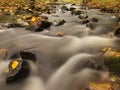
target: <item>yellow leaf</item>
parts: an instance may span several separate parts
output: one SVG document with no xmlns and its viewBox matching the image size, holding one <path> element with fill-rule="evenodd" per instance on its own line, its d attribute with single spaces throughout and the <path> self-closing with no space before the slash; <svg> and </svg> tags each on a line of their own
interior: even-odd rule
<svg viewBox="0 0 120 90">
<path fill-rule="evenodd" d="M 17 22 L 21 22 L 22 20 L 21 19 L 17 19 Z"/>
<path fill-rule="evenodd" d="M 112 86 L 108 83 L 100 84 L 92 83 L 89 85 L 93 88 L 95 89 L 93 90 L 110 90 L 110 89 Z"/>
<path fill-rule="evenodd" d="M 12 11 L 14 10 L 9 10 L 10 13 L 14 12 Z"/>
<path fill-rule="evenodd" d="M 36 21 L 36 18 L 34 17 L 32 17 L 31 21 L 34 22 Z"/>
<path fill-rule="evenodd" d="M 22 18 L 25 19 L 26 19 L 32 16 L 30 15 L 26 15 Z"/>
<path fill-rule="evenodd" d="M 16 60 L 15 59 L 12 63 L 12 66 L 11 66 L 13 70 L 16 69 L 19 64 L 20 63 Z"/>
</svg>

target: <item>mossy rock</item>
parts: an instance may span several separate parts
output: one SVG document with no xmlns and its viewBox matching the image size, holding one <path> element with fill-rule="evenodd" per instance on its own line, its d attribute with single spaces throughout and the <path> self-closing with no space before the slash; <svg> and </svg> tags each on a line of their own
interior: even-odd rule
<svg viewBox="0 0 120 90">
<path fill-rule="evenodd" d="M 115 73 L 120 74 L 120 57 L 109 57 L 105 59 L 105 65 L 108 67 L 109 71 Z"/>
</svg>

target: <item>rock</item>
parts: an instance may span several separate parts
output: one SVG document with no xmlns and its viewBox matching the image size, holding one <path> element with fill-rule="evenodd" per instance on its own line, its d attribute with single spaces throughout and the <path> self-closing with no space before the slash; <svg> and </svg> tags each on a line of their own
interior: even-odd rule
<svg viewBox="0 0 120 90">
<path fill-rule="evenodd" d="M 54 17 L 61 17 L 58 15 L 51 15 Z"/>
<path fill-rule="evenodd" d="M 9 71 L 8 74 L 6 78 L 6 83 L 13 83 L 17 81 L 23 80 L 25 78 L 29 76 L 30 72 L 30 66 L 28 62 L 23 60 L 12 60 L 10 63 L 8 69 L 9 67 Z"/>
<path fill-rule="evenodd" d="M 106 8 L 103 8 L 99 10 L 102 12 L 106 12 Z"/>
<path fill-rule="evenodd" d="M 52 24 L 52 23 L 46 20 L 42 20 L 40 21 L 41 23 L 40 27 L 44 29 L 49 28 Z"/>
<path fill-rule="evenodd" d="M 63 11 L 69 11 L 69 10 L 66 6 L 62 6 L 61 9 Z"/>
<path fill-rule="evenodd" d="M 27 60 L 31 61 L 36 62 L 36 55 L 34 53 L 27 51 L 22 51 L 20 53 L 20 57 L 24 60 L 26 60 L 29 61 Z"/>
<path fill-rule="evenodd" d="M 26 30 L 28 30 L 38 32 L 42 31 L 47 28 L 49 28 L 52 24 L 52 23 L 46 20 L 39 20 L 41 21 L 37 21 L 37 25 L 36 23 L 33 23 L 26 28 Z"/>
<path fill-rule="evenodd" d="M 91 18 L 90 21 L 93 22 L 98 22 L 98 19 L 96 18 Z"/>
<path fill-rule="evenodd" d="M 118 17 L 114 16 L 109 17 L 112 19 L 116 19 Z"/>
<path fill-rule="evenodd" d="M 99 11 L 109 13 L 114 13 L 114 10 L 111 8 L 106 8 L 104 7 Z"/>
<path fill-rule="evenodd" d="M 40 26 L 38 27 L 35 29 L 34 28 L 34 32 L 39 32 L 43 31 L 43 27 L 42 29 Z"/>
<path fill-rule="evenodd" d="M 11 28 L 20 27 L 25 27 L 24 24 L 25 23 L 12 23 L 8 24 L 7 28 Z"/>
<path fill-rule="evenodd" d="M 41 19 L 48 20 L 48 17 L 46 16 L 40 16 L 43 18 Z"/>
<path fill-rule="evenodd" d="M 76 15 L 80 15 L 82 12 L 82 11 L 75 9 L 77 8 L 71 7 L 70 8 L 71 14 L 74 15 L 72 14 Z"/>
<path fill-rule="evenodd" d="M 94 23 L 87 23 L 86 26 L 87 27 L 91 29 L 92 30 L 95 28 L 93 24 Z"/>
<path fill-rule="evenodd" d="M 77 4 L 74 3 L 70 6 L 75 6 Z"/>
<path fill-rule="evenodd" d="M 74 11 L 70 14 L 80 15 L 81 13 L 81 11 L 79 10 L 75 11 Z"/>
<path fill-rule="evenodd" d="M 80 19 L 84 19 L 88 18 L 88 15 L 84 14 L 80 14 L 79 17 Z"/>
<path fill-rule="evenodd" d="M 71 8 L 68 10 L 73 11 L 75 11 L 77 9 L 73 7 L 69 7 Z"/>
<path fill-rule="evenodd" d="M 114 33 L 115 36 L 120 38 L 120 27 L 117 27 L 117 28 Z"/>
<path fill-rule="evenodd" d="M 36 28 L 37 30 L 38 26 L 32 25 L 28 25 L 30 26 L 26 27 L 26 30 L 33 31 L 35 31 Z"/>
<path fill-rule="evenodd" d="M 52 23 L 56 26 L 59 26 L 64 24 L 65 22 L 65 20 L 61 19 L 63 20 L 58 19 L 56 20 Z"/>
<path fill-rule="evenodd" d="M 88 19 L 84 19 L 80 22 L 82 24 L 86 24 L 90 21 Z"/>
<path fill-rule="evenodd" d="M 113 9 L 110 8 L 105 11 L 108 13 L 114 13 Z"/>
</svg>

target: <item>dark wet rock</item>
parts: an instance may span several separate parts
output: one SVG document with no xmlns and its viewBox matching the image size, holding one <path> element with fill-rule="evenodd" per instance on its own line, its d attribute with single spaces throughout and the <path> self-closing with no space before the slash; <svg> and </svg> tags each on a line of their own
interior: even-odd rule
<svg viewBox="0 0 120 90">
<path fill-rule="evenodd" d="M 73 7 L 69 7 L 71 8 L 68 10 L 73 11 L 75 11 L 77 9 Z"/>
<path fill-rule="evenodd" d="M 103 8 L 99 10 L 102 12 L 106 12 L 106 10 L 107 9 Z"/>
<path fill-rule="evenodd" d="M 81 11 L 79 10 L 75 12 L 75 15 L 80 15 L 81 13 Z"/>
<path fill-rule="evenodd" d="M 103 8 L 99 11 L 109 13 L 114 13 L 114 10 L 111 8 Z"/>
<path fill-rule="evenodd" d="M 62 6 L 61 9 L 63 11 L 69 11 L 69 10 L 66 6 Z"/>
<path fill-rule="evenodd" d="M 74 15 L 74 11 L 71 11 L 71 15 Z"/>
<path fill-rule="evenodd" d="M 75 9 L 77 8 L 71 7 L 70 7 L 69 11 L 70 10 L 72 15 L 79 15 L 83 12 L 82 11 Z"/>
<path fill-rule="evenodd" d="M 91 22 L 87 19 L 84 19 L 79 23 L 84 24 L 88 24 L 86 23 Z"/>
<path fill-rule="evenodd" d="M 17 82 L 24 79 L 29 76 L 30 72 L 30 66 L 28 62 L 23 60 L 15 60 L 11 61 L 8 68 L 9 68 L 9 70 L 8 74 L 6 78 L 6 83 L 12 83 Z M 13 68 L 13 64 L 16 64 L 15 68 L 14 66 Z"/>
<path fill-rule="evenodd" d="M 26 27 L 26 30 L 32 31 L 36 31 L 34 30 L 38 28 L 38 27 L 34 25 L 28 25 L 30 26 Z"/>
<path fill-rule="evenodd" d="M 35 62 L 36 60 L 36 55 L 34 53 L 26 51 L 21 51 L 20 54 L 21 58 L 25 60 L 29 60 Z"/>
<path fill-rule="evenodd" d="M 51 14 L 51 11 L 49 10 L 46 11 L 47 14 Z"/>
<path fill-rule="evenodd" d="M 61 19 L 63 20 L 58 19 L 56 20 L 52 23 L 56 26 L 59 26 L 64 24 L 65 22 L 65 20 Z"/>
<path fill-rule="evenodd" d="M 22 24 L 24 23 L 12 23 L 8 24 L 7 28 L 11 28 L 20 27 L 26 27 Z"/>
<path fill-rule="evenodd" d="M 90 21 L 93 22 L 98 22 L 98 19 L 96 18 L 91 18 Z"/>
<path fill-rule="evenodd" d="M 45 29 L 49 28 L 52 24 L 52 23 L 46 20 L 41 20 L 40 22 L 39 20 L 39 25 L 30 25 L 25 29 L 28 30 L 36 32 L 39 32 L 44 30 Z"/>
<path fill-rule="evenodd" d="M 87 23 L 86 26 L 87 27 L 91 29 L 94 29 L 95 28 L 93 23 Z"/>
<path fill-rule="evenodd" d="M 41 23 L 40 27 L 44 29 L 48 28 L 53 24 L 51 22 L 44 20 L 39 21 L 41 22 Z"/>
<path fill-rule="evenodd" d="M 77 4 L 74 3 L 70 6 L 75 6 Z"/>
<path fill-rule="evenodd" d="M 120 38 L 120 27 L 119 27 L 115 30 L 114 34 L 115 36 Z"/>
<path fill-rule="evenodd" d="M 36 55 L 33 53 L 26 50 L 24 51 L 16 52 L 11 55 L 8 59 L 12 60 L 11 59 L 13 60 L 19 58 L 23 59 L 24 60 L 36 62 Z"/>
<path fill-rule="evenodd" d="M 110 8 L 105 11 L 108 13 L 114 13 L 113 9 Z"/>
<path fill-rule="evenodd" d="M 82 5 L 81 8 L 82 9 L 86 10 L 85 9 L 87 8 L 86 5 Z"/>
<path fill-rule="evenodd" d="M 39 26 L 39 28 L 38 26 L 35 30 L 34 28 L 34 32 L 40 32 L 44 30 L 44 29 Z"/>
<path fill-rule="evenodd" d="M 15 59 L 20 58 L 20 54 L 17 52 L 15 53 L 14 53 L 7 59 Z"/>
<path fill-rule="evenodd" d="M 84 14 L 80 14 L 79 17 L 80 19 L 84 19 L 88 18 L 88 15 Z"/>
</svg>

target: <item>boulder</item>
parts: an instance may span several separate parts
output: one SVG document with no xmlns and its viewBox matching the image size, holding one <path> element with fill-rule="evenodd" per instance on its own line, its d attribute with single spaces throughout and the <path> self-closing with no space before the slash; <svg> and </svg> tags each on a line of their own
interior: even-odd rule
<svg viewBox="0 0 120 90">
<path fill-rule="evenodd" d="M 25 78 L 29 76 L 30 72 L 30 66 L 28 62 L 23 60 L 12 60 L 9 65 L 9 67 L 8 65 L 9 70 L 8 74 L 6 78 L 6 83 L 8 84 L 9 83 L 13 83 L 17 81 L 23 80 Z"/>
</svg>

